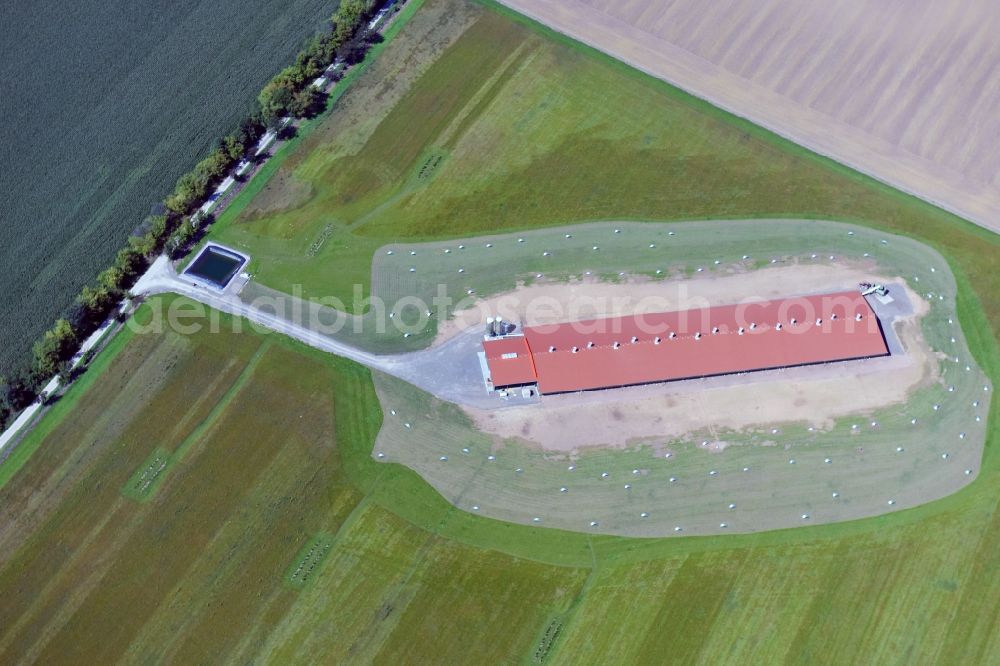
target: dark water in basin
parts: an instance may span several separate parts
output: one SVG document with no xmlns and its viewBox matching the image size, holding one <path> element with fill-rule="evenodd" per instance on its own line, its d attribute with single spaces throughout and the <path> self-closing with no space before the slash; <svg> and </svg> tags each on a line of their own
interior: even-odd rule
<svg viewBox="0 0 1000 666">
<path fill-rule="evenodd" d="M 187 269 L 185 273 L 214 284 L 220 288 L 224 288 L 244 264 L 244 259 L 228 251 L 209 245 Z"/>
</svg>

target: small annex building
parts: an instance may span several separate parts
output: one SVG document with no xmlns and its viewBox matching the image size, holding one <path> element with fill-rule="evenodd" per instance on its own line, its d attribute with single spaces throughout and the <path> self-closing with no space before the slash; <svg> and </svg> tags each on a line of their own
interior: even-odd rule
<svg viewBox="0 0 1000 666">
<path fill-rule="evenodd" d="M 585 391 L 885 356 L 890 353 L 880 323 L 865 297 L 855 290 L 835 293 L 681 311 L 608 318 L 529 327 L 517 334 L 484 338 L 483 347 L 491 385 L 497 389 L 536 385 L 540 394 Z"/>
</svg>

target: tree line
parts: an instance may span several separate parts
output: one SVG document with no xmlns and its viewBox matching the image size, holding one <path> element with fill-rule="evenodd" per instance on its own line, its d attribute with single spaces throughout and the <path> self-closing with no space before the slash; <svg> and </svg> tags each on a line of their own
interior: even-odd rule
<svg viewBox="0 0 1000 666">
<path fill-rule="evenodd" d="M 386 3 L 381 0 L 343 0 L 326 30 L 308 40 L 291 65 L 272 78 L 258 94 L 257 109 L 240 122 L 235 130 L 218 141 L 211 153 L 178 179 L 173 190 L 164 200 L 161 214 L 149 217 L 118 252 L 113 263 L 98 275 L 94 283 L 83 287 L 73 304 L 33 346 L 32 360 L 8 377 L 0 377 L 0 427 L 6 427 L 16 414 L 39 399 L 42 386 L 52 377 L 59 376 L 65 386 L 72 378 L 71 358 L 79 351 L 81 343 L 112 315 L 155 256 L 166 251 L 176 260 L 184 256 L 200 238 L 212 219 L 198 211 L 219 184 L 241 161 L 253 159 L 254 148 L 266 131 L 280 129 L 285 117 L 305 118 L 313 116 L 324 108 L 325 94 L 310 84 L 339 57 L 347 65 L 359 62 L 379 35 L 367 29 L 367 23 L 378 8 Z"/>
</svg>

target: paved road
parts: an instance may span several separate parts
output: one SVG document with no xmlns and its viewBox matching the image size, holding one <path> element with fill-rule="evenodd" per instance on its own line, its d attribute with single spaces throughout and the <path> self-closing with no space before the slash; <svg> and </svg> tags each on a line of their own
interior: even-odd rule
<svg viewBox="0 0 1000 666">
<path fill-rule="evenodd" d="M 178 275 L 166 257 L 162 256 L 157 259 L 131 291 L 137 295 L 151 295 L 169 293 L 181 295 L 223 312 L 244 318 L 259 325 L 301 341 L 315 348 L 344 357 L 370 367 L 398 376 L 399 357 L 373 354 L 315 332 L 303 326 L 263 311 L 241 301 L 237 294 L 230 291 L 219 291 L 193 283 Z"/>
<path fill-rule="evenodd" d="M 5 450 L 28 424 L 29 425 L 44 406 L 42 402 L 36 401 L 22 411 L 16 420 L 9 426 L 7 430 L 0 433 L 0 461 L 6 457 Z M 72 367 L 77 367 L 82 361 L 84 355 L 98 344 L 111 327 L 115 325 L 117 319 L 113 316 L 105 322 L 85 340 L 78 351 L 70 361 Z M 41 394 L 47 396 L 53 395 L 62 385 L 60 378 L 56 375 L 41 389 Z M 130 303 L 125 300 L 119 307 L 116 315 L 126 311 Z"/>
<path fill-rule="evenodd" d="M 237 293 L 243 285 L 236 279 L 224 292 L 197 284 L 178 275 L 166 257 L 159 257 L 131 291 L 136 295 L 177 294 L 226 313 L 244 318 L 258 325 L 298 340 L 314 348 L 343 357 L 411 383 L 443 400 L 463 405 L 487 409 L 493 409 L 520 404 L 520 400 L 504 401 L 488 393 L 484 385 L 477 355 L 481 342 L 480 330 L 466 331 L 440 345 L 421 351 L 388 355 L 375 354 L 312 330 L 303 325 L 261 310 L 242 301 Z"/>
<path fill-rule="evenodd" d="M 246 318 L 258 324 L 300 340 L 311 346 L 354 360 L 367 366 L 406 379 L 415 375 L 411 357 L 404 362 L 398 357 L 375 355 L 312 332 L 302 327 L 295 327 L 286 321 L 242 304 L 234 294 L 214 293 L 186 282 L 177 275 L 166 258 L 160 257 L 140 280 L 132 291 L 137 295 L 151 295 L 161 293 L 175 293 L 186 296 L 224 312 Z M 0 433 L 0 461 L 5 449 L 26 425 L 32 421 L 44 405 L 36 402 L 24 410 L 8 429 Z M 256 162 L 244 160 L 235 175 L 244 176 L 252 166 L 258 171 L 268 159 L 262 155 L 269 149 L 276 148 L 277 132 L 269 131 L 258 141 L 255 153 Z M 236 182 L 230 175 L 217 188 L 201 208 L 201 212 L 220 214 L 232 200 L 219 204 L 220 200 Z M 326 77 L 344 68 L 344 60 L 338 57 L 313 84 L 329 93 L 338 85 L 339 81 L 333 81 Z M 92 335 L 84 344 L 73 360 L 74 367 L 78 364 L 84 353 L 97 343 L 113 323 L 113 318 Z M 384 21 L 390 7 L 385 7 L 370 24 L 370 29 L 376 25 L 378 33 L 384 33 L 392 21 Z M 58 377 L 53 377 L 41 391 L 48 396 L 61 386 Z M 302 121 L 287 117 L 282 119 L 282 129 L 290 124 L 298 126 Z M 451 399 L 426 386 L 420 386 L 445 399 Z M 451 393 L 459 397 L 463 394 L 452 388 Z M 125 311 L 128 302 L 122 304 L 120 311 Z M 485 402 L 480 398 L 469 404 Z"/>
</svg>

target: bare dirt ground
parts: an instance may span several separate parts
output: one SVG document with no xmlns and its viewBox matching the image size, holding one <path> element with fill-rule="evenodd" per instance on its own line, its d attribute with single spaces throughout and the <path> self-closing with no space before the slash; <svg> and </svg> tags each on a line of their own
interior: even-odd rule
<svg viewBox="0 0 1000 666">
<path fill-rule="evenodd" d="M 591 446 L 622 448 L 640 442 L 673 439 L 692 433 L 702 433 L 716 450 L 725 448 L 725 432 L 780 422 L 805 422 L 820 430 L 832 427 L 834 418 L 903 403 L 911 392 L 938 379 L 939 360 L 925 342 L 918 323 L 930 306 L 909 288 L 906 293 L 914 307 L 914 315 L 897 321 L 894 326 L 907 353 L 891 357 L 605 391 L 543 397 L 542 404 L 487 411 L 465 408 L 480 430 L 504 438 L 515 438 L 549 451 L 568 452 Z M 534 285 L 486 300 L 486 308 L 509 307 L 510 316 L 531 325 L 565 320 L 572 301 L 588 297 L 585 316 L 649 312 L 668 308 L 726 304 L 746 298 L 768 298 L 856 287 L 858 281 L 872 276 L 857 265 L 795 265 L 756 271 L 742 275 L 716 276 L 664 283 L 637 280 L 616 284 L 589 281 L 566 285 Z M 532 307 L 544 298 L 547 307 Z M 440 334 L 446 338 L 458 324 Z"/>
<path fill-rule="evenodd" d="M 505 320 L 528 326 L 579 320 L 591 317 L 623 316 L 731 304 L 744 299 L 770 299 L 857 288 L 858 282 L 876 280 L 890 283 L 893 278 L 873 274 L 874 263 L 850 262 L 842 259 L 839 264 L 791 264 L 725 275 L 709 275 L 688 279 L 658 281 L 642 277 L 627 277 L 618 282 L 605 282 L 596 277 L 585 277 L 566 283 L 541 282 L 526 286 L 522 284 L 513 291 L 479 300 L 473 307 L 455 312 L 451 319 L 440 324 L 435 346 L 471 327 L 480 327 L 487 316 L 501 315 Z"/>
<path fill-rule="evenodd" d="M 920 0 L 861 1 L 851 0 L 734 0 L 714 4 L 689 0 L 500 0 L 511 8 L 807 147 L 950 210 L 991 230 L 1000 231 L 1000 113 L 1000 39 L 1000 14 L 991 0 L 970 0 L 961 3 Z"/>
</svg>

